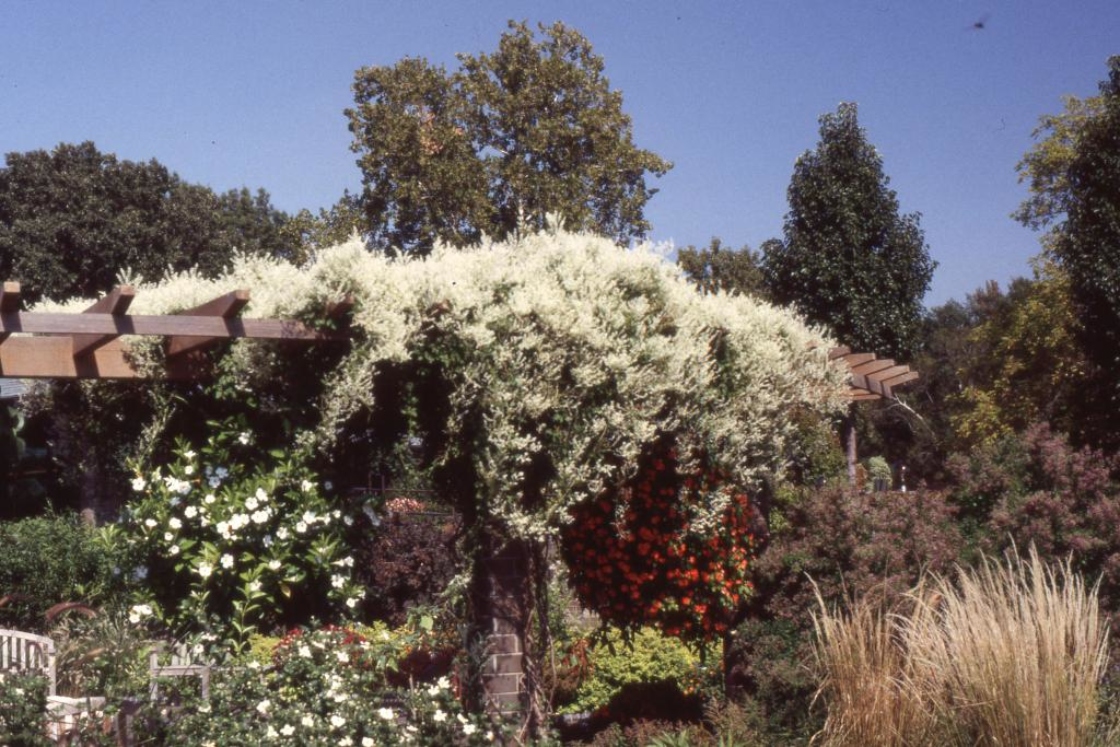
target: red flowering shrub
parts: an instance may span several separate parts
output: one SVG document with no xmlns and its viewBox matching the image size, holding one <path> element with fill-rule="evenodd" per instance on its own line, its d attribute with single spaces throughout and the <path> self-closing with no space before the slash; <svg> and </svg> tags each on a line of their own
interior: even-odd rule
<svg viewBox="0 0 1120 747">
<path fill-rule="evenodd" d="M 646 460 L 632 481 L 572 510 L 573 520 L 562 532 L 562 549 L 577 595 L 585 606 L 596 611 L 605 621 L 626 629 L 653 624 L 668 634 L 706 640 L 727 631 L 738 608 L 752 590 L 747 569 L 753 552 L 752 507 L 747 497 L 732 490 L 718 470 L 703 468 L 684 475 L 672 449 L 663 448 Z M 720 511 L 712 513 L 712 505 L 726 504 Z"/>
</svg>

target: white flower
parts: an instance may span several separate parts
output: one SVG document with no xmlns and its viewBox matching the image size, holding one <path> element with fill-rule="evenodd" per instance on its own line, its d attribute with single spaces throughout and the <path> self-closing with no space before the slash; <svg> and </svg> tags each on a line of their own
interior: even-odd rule
<svg viewBox="0 0 1120 747">
<path fill-rule="evenodd" d="M 228 522 L 224 521 L 220 521 L 216 526 L 217 530 L 222 537 L 228 539 L 230 536 L 230 527 Z"/>
<path fill-rule="evenodd" d="M 298 655 L 303 658 L 311 658 L 312 654 L 310 648 L 305 644 L 301 644 L 297 650 Z"/>
<path fill-rule="evenodd" d="M 246 432 L 241 432 L 238 436 L 238 442 L 243 445 L 247 445 L 251 442 L 251 437 L 250 433 Z"/>
<path fill-rule="evenodd" d="M 189 519 L 197 516 L 198 512 L 198 507 L 191 505 L 186 507 L 184 511 L 184 516 Z"/>
<path fill-rule="evenodd" d="M 144 521 L 144 525 L 149 528 L 154 528 L 158 522 L 151 518 L 149 518 Z"/>
<path fill-rule="evenodd" d="M 279 738 L 279 733 L 271 723 L 266 730 L 266 737 L 273 740 Z"/>
<path fill-rule="evenodd" d="M 204 503 L 208 505 L 212 504 L 216 501 L 216 497 L 212 494 L 207 494 L 204 498 Z"/>
<path fill-rule="evenodd" d="M 268 501 L 269 497 L 262 487 L 258 487 L 254 495 L 255 499 L 263 503 Z"/>
<path fill-rule="evenodd" d="M 357 604 L 359 600 L 357 597 L 351 597 L 346 599 L 346 604 L 348 608 L 353 609 Z"/>
<path fill-rule="evenodd" d="M 363 737 L 362 742 L 362 747 L 374 747 L 375 744 L 373 739 L 370 737 Z M 390 709 L 380 709 L 383 710 L 389 710 L 391 718 L 392 713 Z"/>
<path fill-rule="evenodd" d="M 262 587 L 262 583 L 256 580 L 249 583 L 249 592 L 256 592 L 260 591 Z"/>
<path fill-rule="evenodd" d="M 308 714 L 309 715 L 304 715 L 301 719 L 301 724 L 306 727 L 312 727 L 314 724 L 314 720 L 312 716 Z"/>
<path fill-rule="evenodd" d="M 315 484 L 311 481 L 305 479 L 301 481 L 300 487 L 303 492 L 311 492 L 315 488 Z"/>
<path fill-rule="evenodd" d="M 297 533 L 302 533 L 306 532 L 307 528 L 308 528 L 306 522 L 301 521 L 296 524 L 295 529 Z"/>
<path fill-rule="evenodd" d="M 303 514 L 302 521 L 309 525 L 315 522 L 318 516 L 312 511 L 307 511 Z"/>
<path fill-rule="evenodd" d="M 434 722 L 439 723 L 446 721 L 447 717 L 446 713 L 440 709 L 437 709 L 433 714 L 432 718 Z"/>
<path fill-rule="evenodd" d="M 282 527 L 277 530 L 276 535 L 277 533 L 277 538 L 281 540 L 285 540 L 289 537 L 289 533 L 286 527 Z"/>
<path fill-rule="evenodd" d="M 261 524 L 266 523 L 271 517 L 271 511 L 267 508 L 253 512 L 251 518 L 254 523 Z"/>
<path fill-rule="evenodd" d="M 234 559 L 232 555 L 227 553 L 222 555 L 220 559 L 220 563 L 223 568 L 229 569 L 234 566 Z"/>
<path fill-rule="evenodd" d="M 188 476 L 193 474 L 196 468 L 192 465 L 186 465 L 184 468 L 184 474 L 188 475 Z"/>
<path fill-rule="evenodd" d="M 284 736 L 289 736 L 293 735 L 295 731 L 295 726 L 288 724 L 281 728 L 280 733 Z"/>
<path fill-rule="evenodd" d="M 441 676 L 436 683 L 440 689 L 445 690 L 449 689 L 451 687 L 451 683 L 449 679 L 445 676 Z"/>
<path fill-rule="evenodd" d="M 180 553 L 180 547 L 177 545 L 172 545 L 169 549 L 169 554 L 174 557 Z"/>
<path fill-rule="evenodd" d="M 170 542 L 174 540 L 174 536 L 175 535 L 170 532 L 166 532 L 163 537 L 166 542 Z"/>
<path fill-rule="evenodd" d="M 477 728 L 474 724 L 466 723 L 462 725 L 462 730 L 465 736 L 471 736 L 476 732 Z"/>
<path fill-rule="evenodd" d="M 264 699 L 256 705 L 256 709 L 260 714 L 265 715 L 268 711 L 271 704 L 268 699 Z"/>
<path fill-rule="evenodd" d="M 203 578 L 208 578 L 212 574 L 213 570 L 213 566 L 207 563 L 203 562 L 198 566 L 197 571 L 199 575 Z"/>
<path fill-rule="evenodd" d="M 346 580 L 345 577 L 338 575 L 332 575 L 331 580 L 331 584 L 333 588 L 338 589 L 342 588 L 345 584 Z"/>
<path fill-rule="evenodd" d="M 254 511 L 258 508 L 259 504 L 258 500 L 255 497 L 251 496 L 245 501 L 245 507 L 250 511 Z"/>
<path fill-rule="evenodd" d="M 129 613 L 129 619 L 130 623 L 137 624 L 144 618 L 153 614 L 153 611 L 150 605 L 144 604 L 140 604 L 131 606 Z"/>
<path fill-rule="evenodd" d="M 346 720 L 341 716 L 336 714 L 331 716 L 330 722 L 335 728 L 340 728 L 346 724 Z"/>
<path fill-rule="evenodd" d="M 193 460 L 197 454 L 192 450 L 188 450 L 183 453 L 183 457 L 188 460 Z"/>
<path fill-rule="evenodd" d="M 352 740 L 349 736 L 345 736 L 340 739 L 338 743 L 340 747 L 350 747 L 354 744 Z"/>
<path fill-rule="evenodd" d="M 170 528 L 177 530 L 182 527 L 182 521 L 176 517 L 171 517 L 168 523 Z"/>
<path fill-rule="evenodd" d="M 345 651 L 336 651 L 336 657 L 340 663 L 348 663 L 350 660 L 348 653 Z"/>
<path fill-rule="evenodd" d="M 268 568 L 273 571 L 279 570 L 281 566 L 281 561 L 274 559 L 268 562 Z"/>
<path fill-rule="evenodd" d="M 139 492 L 143 491 L 146 488 L 147 484 L 146 480 L 142 477 L 138 476 L 132 480 L 132 487 L 134 491 Z"/>
<path fill-rule="evenodd" d="M 390 708 L 383 707 L 378 710 L 378 716 L 383 720 L 389 721 L 395 719 L 395 712 Z M 366 738 L 362 740 L 364 746 L 369 738 Z M 368 741 L 372 744 L 372 740 Z"/>
</svg>

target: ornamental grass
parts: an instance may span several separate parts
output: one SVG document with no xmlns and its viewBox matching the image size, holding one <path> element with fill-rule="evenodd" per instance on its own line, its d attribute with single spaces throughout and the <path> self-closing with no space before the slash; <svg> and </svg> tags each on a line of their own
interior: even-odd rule
<svg viewBox="0 0 1120 747">
<path fill-rule="evenodd" d="M 1115 743 L 1116 729 L 1101 717 L 1101 683 L 1107 663 L 1108 630 L 1099 612 L 1097 592 L 1065 563 L 1047 568 L 1032 549 L 1028 560 L 1009 555 L 1002 565 L 986 559 L 978 568 L 962 570 L 955 582 L 931 573 L 907 597 L 891 607 L 869 601 L 857 602 L 849 613 L 830 611 L 823 604 L 816 620 L 818 664 L 823 677 L 818 695 L 827 705 L 826 723 L 813 742 L 830 747 L 889 745 L 940 745 L 1020 747 L 1076 747 Z"/>
</svg>

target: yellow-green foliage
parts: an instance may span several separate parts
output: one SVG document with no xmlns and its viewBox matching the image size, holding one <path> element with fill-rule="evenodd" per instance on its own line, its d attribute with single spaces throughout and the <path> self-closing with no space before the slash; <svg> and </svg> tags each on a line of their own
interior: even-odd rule
<svg viewBox="0 0 1120 747">
<path fill-rule="evenodd" d="M 575 692 L 572 702 L 563 705 L 559 711 L 570 713 L 587 712 L 605 706 L 628 685 L 664 682 L 674 683 L 686 694 L 693 692 L 701 686 L 705 678 L 705 669 L 700 657 L 677 638 L 665 636 L 651 628 L 643 628 L 634 633 L 629 641 L 624 640 L 622 633 L 614 628 L 608 630 L 603 638 L 587 649 L 588 673 Z M 710 652 L 710 660 L 719 661 L 714 652 Z"/>
<path fill-rule="evenodd" d="M 626 250 L 599 236 L 553 232 L 465 250 L 438 248 L 426 259 L 396 259 L 370 252 L 357 240 L 321 251 L 309 265 L 298 268 L 267 258 L 239 257 L 228 276 L 212 281 L 187 273 L 153 286 L 139 283 L 132 313 L 172 313 L 243 286 L 253 293 L 246 317 L 317 319 L 328 302 L 354 297 L 352 350 L 335 369 L 323 372 L 328 385 L 318 406 L 322 423 L 300 436 L 300 445 L 329 452 L 350 417 L 374 407 L 374 381 L 388 363 L 409 361 L 421 348 L 440 362 L 454 390 L 440 436 L 471 451 L 479 502 L 514 536 L 541 536 L 567 518 L 569 508 L 625 477 L 643 449 L 661 434 L 674 433 L 681 454 L 706 453 L 748 490 L 786 461 L 797 432 L 790 413 L 803 407 L 826 410 L 840 404 L 844 374 L 826 360 L 830 343 L 787 311 L 740 296 L 700 293 L 648 247 Z M 228 363 L 247 386 L 285 373 L 272 345 L 242 340 L 233 346 Z M 531 508 L 525 498 L 528 465 L 544 461 L 551 467 Z M 485 441 L 476 441 L 480 422 Z"/>
</svg>

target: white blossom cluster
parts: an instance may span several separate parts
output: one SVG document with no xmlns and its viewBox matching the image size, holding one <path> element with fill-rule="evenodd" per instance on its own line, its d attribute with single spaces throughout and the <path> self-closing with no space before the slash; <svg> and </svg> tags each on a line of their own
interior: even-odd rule
<svg viewBox="0 0 1120 747">
<path fill-rule="evenodd" d="M 423 346 L 435 353 L 455 351 L 453 411 L 444 426 L 448 439 L 464 438 L 469 423 L 483 423 L 484 443 L 472 454 L 481 485 L 479 497 L 516 535 L 537 536 L 566 519 L 568 509 L 625 476 L 625 469 L 658 434 L 675 433 L 683 455 L 702 450 L 746 489 L 783 464 L 793 432 L 790 414 L 796 407 L 827 409 L 840 405 L 845 375 L 827 360 L 828 340 L 787 311 L 742 296 L 701 294 L 649 248 L 623 249 L 598 236 L 553 232 L 466 250 L 439 248 L 427 259 L 395 259 L 367 251 L 358 240 L 322 251 L 310 265 L 299 269 L 265 258 L 239 258 L 228 276 L 211 281 L 186 273 L 153 287 L 140 284 L 132 313 L 168 313 L 195 305 L 239 287 L 252 290 L 246 317 L 315 319 L 328 303 L 350 295 L 355 301 L 350 352 L 336 369 L 324 372 L 328 385 L 320 405 L 324 420 L 316 432 L 304 434 L 304 443 L 329 450 L 349 415 L 372 407 L 379 366 L 410 359 Z M 247 382 L 272 373 L 268 345 L 243 340 L 230 354 Z M 528 468 L 543 458 L 552 469 L 531 509 L 523 501 Z"/>
</svg>

